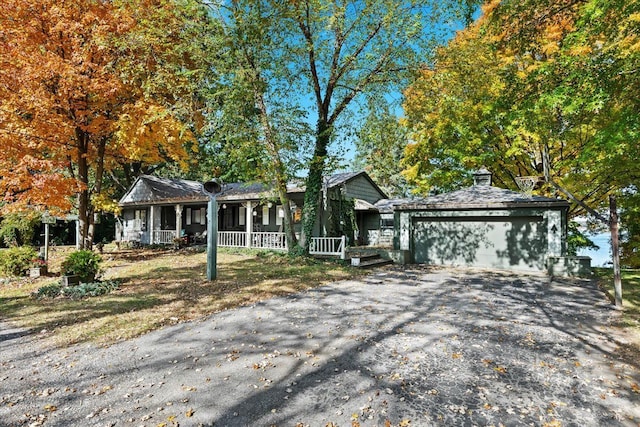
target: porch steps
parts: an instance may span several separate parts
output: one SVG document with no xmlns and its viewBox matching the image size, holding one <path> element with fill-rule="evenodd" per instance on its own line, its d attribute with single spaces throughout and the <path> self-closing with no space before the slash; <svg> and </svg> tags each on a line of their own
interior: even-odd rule
<svg viewBox="0 0 640 427">
<path fill-rule="evenodd" d="M 392 260 L 383 258 L 377 253 L 359 254 L 350 254 L 351 265 L 358 268 L 370 268 L 382 266 L 394 263 Z"/>
</svg>

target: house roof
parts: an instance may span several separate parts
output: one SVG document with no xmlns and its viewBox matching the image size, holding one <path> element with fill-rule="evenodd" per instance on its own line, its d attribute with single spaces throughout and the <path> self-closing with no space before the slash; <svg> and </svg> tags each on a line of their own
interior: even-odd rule
<svg viewBox="0 0 640 427">
<path fill-rule="evenodd" d="M 350 172 L 338 173 L 327 176 L 322 184 L 329 188 L 333 188 L 347 183 L 361 176 L 365 178 L 380 194 L 383 198 L 387 197 L 383 190 L 377 185 L 365 171 L 359 171 L 355 172 Z M 291 183 L 287 187 L 289 193 L 298 193 L 305 192 L 306 189 L 304 180 L 300 179 Z"/>
<path fill-rule="evenodd" d="M 140 175 L 136 180 L 127 193 L 120 199 L 119 204 L 123 206 L 132 205 L 164 203 L 199 202 L 204 202 L 208 201 L 208 195 L 203 191 L 201 182 L 179 179 L 161 178 L 150 175 Z"/>
<path fill-rule="evenodd" d="M 260 183 L 247 184 L 245 183 L 231 183 L 229 184 L 223 184 L 222 191 L 218 194 L 217 199 L 223 201 L 246 200 L 254 200 L 268 198 L 275 196 L 274 191 L 265 185 Z"/>
<path fill-rule="evenodd" d="M 532 207 L 551 208 L 549 207 L 561 208 L 570 206 L 566 200 L 539 196 L 528 196 L 521 193 L 488 185 L 475 185 L 460 190 L 427 198 L 419 199 L 409 202 L 400 204 L 396 206 L 396 210 L 438 210 L 461 209 L 498 209 Z"/>
<path fill-rule="evenodd" d="M 119 201 L 120 206 L 132 206 L 154 204 L 192 203 L 207 202 L 210 197 L 203 190 L 200 182 L 181 179 L 163 178 L 150 175 L 141 175 L 134 183 L 129 190 Z M 231 183 L 222 185 L 222 190 L 217 196 L 218 201 L 253 200 L 271 198 L 275 196 L 273 189 L 262 183 Z M 344 184 L 362 175 L 370 182 L 373 187 L 383 195 L 385 195 L 364 171 L 334 174 L 326 178 L 325 183 L 330 188 Z M 305 191 L 304 182 L 293 182 L 287 186 L 288 193 L 300 193 Z"/>
<path fill-rule="evenodd" d="M 381 213 L 393 213 L 395 209 L 397 205 L 409 204 L 417 201 L 413 198 L 393 198 L 391 199 L 382 199 L 374 204 L 375 208 Z"/>
</svg>

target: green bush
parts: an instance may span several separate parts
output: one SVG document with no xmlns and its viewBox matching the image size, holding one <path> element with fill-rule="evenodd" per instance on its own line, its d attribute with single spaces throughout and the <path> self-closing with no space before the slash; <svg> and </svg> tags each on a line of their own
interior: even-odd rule
<svg viewBox="0 0 640 427">
<path fill-rule="evenodd" d="M 21 246 L 30 244 L 34 236 L 41 218 L 41 214 L 35 211 L 28 211 L 26 212 L 19 212 L 7 213 L 0 221 L 0 238 L 6 246 L 10 247 Z"/>
<path fill-rule="evenodd" d="M 72 299 L 80 299 L 88 297 L 93 297 L 108 294 L 119 287 L 119 283 L 115 281 L 106 281 L 102 282 L 83 283 L 79 285 L 66 287 L 62 286 L 60 283 L 56 283 L 40 287 L 37 291 L 32 294 L 32 297 L 37 299 L 54 298 L 61 296 Z"/>
<path fill-rule="evenodd" d="M 60 295 L 62 289 L 62 285 L 58 283 L 54 283 L 54 284 L 42 286 L 37 291 L 32 293 L 31 296 L 36 299 L 51 298 L 55 298 Z"/>
<path fill-rule="evenodd" d="M 88 297 L 93 297 L 107 294 L 119 287 L 119 283 L 115 281 L 106 281 L 102 282 L 82 283 L 79 285 L 66 287 L 62 288 L 62 296 L 72 299 L 80 299 Z"/>
<path fill-rule="evenodd" d="M 86 283 L 93 282 L 99 271 L 102 258 L 97 254 L 89 250 L 79 250 L 69 254 L 62 264 L 62 270 L 64 275 L 75 275 L 79 276 L 81 282 Z"/>
<path fill-rule="evenodd" d="M 34 259 L 38 257 L 38 252 L 33 247 L 27 246 L 23 246 L 21 247 L 14 247 L 0 251 L 0 275 L 7 276 L 24 276 L 31 266 Z"/>
</svg>

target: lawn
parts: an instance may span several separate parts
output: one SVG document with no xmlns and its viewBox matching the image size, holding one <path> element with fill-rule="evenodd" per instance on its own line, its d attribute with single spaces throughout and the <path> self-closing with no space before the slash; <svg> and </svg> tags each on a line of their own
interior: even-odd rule
<svg viewBox="0 0 640 427">
<path fill-rule="evenodd" d="M 0 284 L 0 311 L 2 319 L 11 321 L 38 334 L 46 344 L 61 346 L 84 342 L 107 344 L 134 337 L 170 324 L 197 319 L 221 310 L 254 303 L 275 296 L 288 294 L 319 286 L 327 282 L 351 278 L 364 273 L 337 262 L 300 258 L 294 259 L 278 253 L 222 250 L 218 251 L 218 279 L 213 282 L 206 281 L 206 253 L 187 250 L 114 250 L 104 252 L 104 279 L 115 279 L 121 282 L 119 289 L 107 295 L 76 300 L 62 298 L 38 300 L 31 297 L 31 293 L 44 285 L 56 282 L 58 277 L 16 280 L 6 284 Z M 50 267 L 54 274 L 67 250 L 59 249 L 51 254 Z"/>
<path fill-rule="evenodd" d="M 640 270 L 622 270 L 622 287 L 623 307 L 622 322 L 621 326 L 631 332 L 635 338 L 636 346 L 640 347 Z M 613 270 L 609 268 L 594 268 L 594 273 L 598 279 L 601 286 L 609 295 L 612 300 L 614 296 Z"/>
</svg>

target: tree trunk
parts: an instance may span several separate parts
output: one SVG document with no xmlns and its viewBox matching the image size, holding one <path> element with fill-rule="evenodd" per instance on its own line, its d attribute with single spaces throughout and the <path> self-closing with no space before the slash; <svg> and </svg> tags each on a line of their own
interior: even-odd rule
<svg viewBox="0 0 640 427">
<path fill-rule="evenodd" d="M 612 254 L 613 266 L 614 282 L 615 304 L 618 308 L 623 306 L 622 295 L 621 275 L 620 264 L 619 246 L 618 229 L 618 216 L 615 196 L 611 195 L 609 196 L 610 204 L 610 228 L 612 243 Z"/>
<path fill-rule="evenodd" d="M 253 87 L 255 101 L 258 106 L 260 113 L 267 150 L 274 164 L 273 170 L 275 177 L 277 190 L 279 199 L 283 206 L 284 212 L 284 219 L 285 237 L 289 253 L 295 253 L 297 244 L 298 244 L 293 224 L 293 218 L 291 214 L 290 203 L 287 193 L 287 179 L 285 167 L 280 156 L 279 146 L 270 123 L 267 107 L 262 93 L 261 93 L 257 84 L 260 79 L 256 74 Z"/>
<path fill-rule="evenodd" d="M 89 137 L 87 133 L 76 127 L 77 153 L 77 160 L 78 172 L 77 177 L 81 187 L 77 195 L 79 230 L 79 240 L 78 244 L 81 249 L 91 249 L 92 243 L 89 239 L 89 232 L 93 225 L 93 218 L 89 193 L 89 168 L 87 159 L 89 142 Z"/>
<path fill-rule="evenodd" d="M 328 145 L 330 141 L 331 129 L 326 120 L 321 117 L 318 122 L 315 147 L 313 157 L 310 163 L 309 171 L 306 183 L 303 213 L 303 219 L 301 238 L 299 243 L 305 253 L 309 254 L 309 247 L 314 227 L 317 221 L 320 204 L 323 177 Z"/>
</svg>

